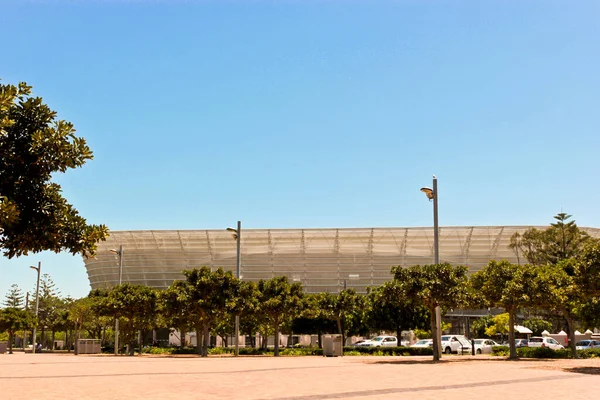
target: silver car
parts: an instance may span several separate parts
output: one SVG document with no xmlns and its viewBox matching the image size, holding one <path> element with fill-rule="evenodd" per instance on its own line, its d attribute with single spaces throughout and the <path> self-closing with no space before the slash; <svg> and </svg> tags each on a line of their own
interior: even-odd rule
<svg viewBox="0 0 600 400">
<path fill-rule="evenodd" d="M 596 340 L 580 340 L 580 341 L 576 343 L 576 350 L 586 350 L 596 348 L 600 348 L 600 341 Z"/>
</svg>

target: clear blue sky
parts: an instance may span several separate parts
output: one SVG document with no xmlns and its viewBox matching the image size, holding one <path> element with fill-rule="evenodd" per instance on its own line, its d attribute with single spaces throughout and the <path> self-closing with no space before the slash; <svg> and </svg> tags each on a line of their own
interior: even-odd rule
<svg viewBox="0 0 600 400">
<path fill-rule="evenodd" d="M 90 223 L 103 223 L 113 230 L 154 229 L 221 229 L 241 219 L 245 228 L 431 226 L 432 208 L 418 188 L 431 184 L 431 174 L 438 174 L 440 195 L 440 225 L 546 225 L 561 209 L 574 215 L 580 226 L 600 227 L 598 173 L 600 81 L 600 1 L 457 1 L 453 0 L 373 1 L 200 1 L 0 1 L 0 24 L 4 33 L 0 59 L 0 75 L 4 83 L 28 82 L 61 117 L 72 122 L 96 155 L 84 168 L 56 177 L 66 196 Z M 30 291 L 36 274 L 26 267 L 40 260 L 65 295 L 84 296 L 90 290 L 83 262 L 78 256 L 44 254 L 0 262 L 0 297 L 13 282 Z"/>
</svg>

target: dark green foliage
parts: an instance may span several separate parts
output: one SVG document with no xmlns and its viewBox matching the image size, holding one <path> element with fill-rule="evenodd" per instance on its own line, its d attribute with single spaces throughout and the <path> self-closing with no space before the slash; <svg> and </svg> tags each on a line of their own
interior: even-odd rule
<svg viewBox="0 0 600 400">
<path fill-rule="evenodd" d="M 534 318 L 536 317 L 528 319 L 523 322 L 523 325 L 533 331 L 532 336 L 541 336 L 544 330 L 551 331 L 552 329 L 552 323 L 541 318 Z"/>
<path fill-rule="evenodd" d="M 494 318 L 491 314 L 474 320 L 471 324 L 471 331 L 472 337 L 481 338 L 488 337 L 485 332 L 489 328 L 494 325 Z"/>
<path fill-rule="evenodd" d="M 430 325 L 433 338 L 437 336 L 437 328 L 435 322 L 435 310 L 438 306 L 443 310 L 451 308 L 457 308 L 468 303 L 469 288 L 467 274 L 467 267 L 461 266 L 454 266 L 448 263 L 420 265 L 403 268 L 401 266 L 393 267 L 391 271 L 394 276 L 395 283 L 399 286 L 404 298 L 409 299 L 413 304 L 427 308 L 430 314 Z M 441 358 L 441 351 L 438 347 L 438 343 L 434 339 L 433 357 L 435 362 Z"/>
<path fill-rule="evenodd" d="M 24 308 L 25 305 L 23 292 L 16 284 L 12 284 L 8 292 L 3 303 L 4 307 L 20 308 Z"/>
<path fill-rule="evenodd" d="M 83 138 L 75 136 L 75 129 L 71 123 L 57 119 L 57 114 L 42 102 L 41 98 L 31 96 L 31 87 L 21 82 L 18 86 L 0 84 L 0 247 L 8 258 L 48 250 L 59 252 L 64 250 L 86 256 L 94 254 L 97 242 L 106 238 L 108 231 L 104 225 L 88 225 L 75 208 L 62 197 L 60 186 L 50 180 L 59 172 L 63 173 L 70 169 L 80 167 L 94 156 Z"/>
<path fill-rule="evenodd" d="M 304 296 L 301 284 L 296 282 L 291 284 L 285 276 L 275 277 L 269 280 L 260 280 L 258 284 L 259 298 L 259 312 L 267 319 L 268 323 L 272 328 L 276 337 L 274 351 L 275 356 L 279 356 L 279 342 L 278 338 L 280 330 L 282 324 L 290 323 L 293 319 L 301 314 L 304 303 L 303 298 Z"/>
<path fill-rule="evenodd" d="M 517 232 L 511 238 L 511 243 L 509 247 L 513 250 L 519 259 L 525 262 L 535 265 L 554 265 L 563 260 L 570 258 L 577 257 L 580 253 L 584 245 L 590 238 L 588 234 L 578 228 L 574 220 L 569 222 L 571 215 L 563 213 L 554 216 L 556 223 L 551 223 L 549 228 L 542 230 L 531 228 L 521 234 Z"/>
<path fill-rule="evenodd" d="M 395 281 L 388 281 L 381 286 L 373 288 L 370 292 L 368 297 L 369 301 L 369 308 L 367 320 L 370 327 L 377 331 L 384 331 L 395 332 L 399 341 L 401 338 L 401 333 L 403 330 L 418 329 L 427 329 L 430 316 L 427 308 L 422 305 L 416 304 L 408 298 L 404 296 L 401 286 Z"/>
<path fill-rule="evenodd" d="M 433 349 L 428 347 L 426 348 L 398 347 L 378 347 L 356 346 L 348 346 L 344 348 L 344 352 L 353 353 L 358 353 L 366 355 L 375 355 L 398 356 L 404 356 L 433 355 Z"/>
<path fill-rule="evenodd" d="M 154 328 L 157 312 L 157 296 L 155 290 L 146 286 L 125 283 L 117 286 L 106 292 L 100 291 L 96 291 L 91 295 L 94 297 L 93 307 L 99 315 L 120 319 L 120 331 L 122 342 L 130 346 L 130 355 L 133 355 L 133 350 L 138 331 Z"/>
<path fill-rule="evenodd" d="M 8 308 L 0 309 L 0 332 L 7 332 L 9 337 L 9 353 L 12 354 L 12 344 L 15 333 L 20 330 L 27 329 L 34 326 L 35 322 L 35 317 L 33 313 L 19 308 L 9 307 Z"/>
</svg>

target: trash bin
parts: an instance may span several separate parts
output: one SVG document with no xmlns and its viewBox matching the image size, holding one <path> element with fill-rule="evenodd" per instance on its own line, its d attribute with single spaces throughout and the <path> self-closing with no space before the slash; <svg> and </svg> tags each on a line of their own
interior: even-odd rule
<svg viewBox="0 0 600 400">
<path fill-rule="evenodd" d="M 340 335 L 323 335 L 323 355 L 327 357 L 343 356 L 342 336 Z"/>
<path fill-rule="evenodd" d="M 0 354 L 2 354 L 6 353 L 8 346 L 8 342 L 0 342 Z"/>
</svg>

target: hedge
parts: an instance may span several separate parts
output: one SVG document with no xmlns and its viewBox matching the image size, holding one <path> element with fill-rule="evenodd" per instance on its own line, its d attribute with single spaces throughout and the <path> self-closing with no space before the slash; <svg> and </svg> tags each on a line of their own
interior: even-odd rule
<svg viewBox="0 0 600 400">
<path fill-rule="evenodd" d="M 563 358 L 571 358 L 571 349 L 553 350 L 547 347 L 520 347 L 516 349 L 518 357 L 529 358 L 546 358 L 550 359 Z M 577 352 L 579 358 L 585 359 L 588 358 L 600 358 L 600 348 L 597 349 L 581 350 Z M 510 354 L 509 346 L 494 346 L 492 349 L 492 355 L 497 356 L 509 356 Z"/>
<path fill-rule="evenodd" d="M 348 346 L 344 348 L 344 355 L 351 356 L 355 355 L 360 356 L 367 356 L 371 355 L 378 356 L 400 356 L 433 355 L 431 348 L 392 347 L 376 347 Z M 303 347 L 285 348 L 280 349 L 280 355 L 285 356 L 308 356 L 312 355 L 323 356 L 323 350 L 319 348 Z M 143 352 L 149 354 L 196 354 L 196 348 L 190 347 L 181 348 L 177 347 L 162 348 L 158 347 L 152 347 L 150 348 L 145 348 Z M 274 351 L 272 348 L 265 349 L 259 348 L 239 347 L 239 355 L 272 355 Z M 208 355 L 234 354 L 234 347 L 215 347 L 208 349 Z"/>
</svg>

